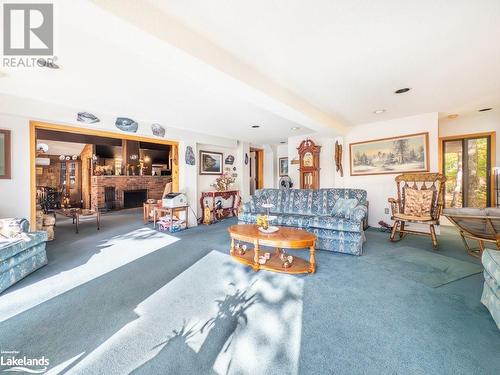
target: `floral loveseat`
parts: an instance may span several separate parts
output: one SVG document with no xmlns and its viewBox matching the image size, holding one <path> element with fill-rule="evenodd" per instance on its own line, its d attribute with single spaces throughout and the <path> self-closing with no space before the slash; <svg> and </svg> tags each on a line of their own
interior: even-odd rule
<svg viewBox="0 0 500 375">
<path fill-rule="evenodd" d="M 261 205 L 268 202 L 274 205 L 270 210 L 270 214 L 277 217 L 271 223 L 276 225 L 300 228 L 313 233 L 317 236 L 316 248 L 320 249 L 357 255 L 362 255 L 362 246 L 365 239 L 362 222 L 367 215 L 367 194 L 365 190 L 351 189 L 340 189 L 333 188 L 316 190 L 296 189 L 285 190 L 281 189 L 265 189 L 257 190 L 250 200 L 244 204 L 241 212 L 238 217 L 240 222 L 249 223 L 255 223 L 258 215 L 267 212 Z M 351 213 L 349 217 L 339 217 L 333 216 L 333 208 L 338 198 L 350 199 L 354 198 L 358 200 L 359 204 Z"/>
<path fill-rule="evenodd" d="M 0 219 L 0 293 L 29 274 L 48 263 L 45 247 L 47 239 L 47 232 L 43 231 L 32 232 L 28 232 L 29 222 L 24 219 Z"/>
</svg>

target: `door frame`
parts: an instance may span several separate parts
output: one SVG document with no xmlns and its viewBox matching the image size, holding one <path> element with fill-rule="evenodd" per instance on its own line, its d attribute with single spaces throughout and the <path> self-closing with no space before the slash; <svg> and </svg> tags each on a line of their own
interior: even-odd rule
<svg viewBox="0 0 500 375">
<path fill-rule="evenodd" d="M 259 148 L 251 147 L 250 148 L 251 153 L 252 151 L 256 153 L 257 165 L 256 163 L 257 175 L 257 180 L 256 189 L 263 189 L 264 185 L 264 150 Z"/>
<path fill-rule="evenodd" d="M 477 138 L 490 137 L 490 152 L 489 165 L 490 167 L 488 171 L 490 179 L 490 207 L 496 207 L 496 195 L 495 176 L 492 169 L 496 167 L 496 131 L 489 132 L 471 133 L 458 135 L 439 137 L 438 152 L 438 160 L 439 172 L 444 174 L 444 167 L 443 165 L 444 161 L 443 157 L 444 143 L 446 141 L 450 141 L 464 139 L 473 139 Z"/>
<path fill-rule="evenodd" d="M 144 136 L 129 134 L 123 134 L 107 130 L 95 129 L 91 129 L 74 126 L 50 123 L 46 122 L 30 120 L 29 125 L 30 149 L 30 224 L 31 230 L 36 230 L 36 130 L 40 129 L 57 131 L 87 135 L 91 135 L 111 138 L 138 141 L 168 145 L 172 146 L 172 191 L 178 191 L 179 187 L 178 142 L 174 141 Z"/>
</svg>

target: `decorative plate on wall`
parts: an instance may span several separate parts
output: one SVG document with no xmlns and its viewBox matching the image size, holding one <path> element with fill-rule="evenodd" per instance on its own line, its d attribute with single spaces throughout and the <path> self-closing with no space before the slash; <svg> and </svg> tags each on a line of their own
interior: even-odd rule
<svg viewBox="0 0 500 375">
<path fill-rule="evenodd" d="M 78 112 L 77 115 L 77 120 L 78 122 L 82 122 L 87 124 L 91 124 L 95 123 L 100 122 L 100 119 L 91 113 L 85 112 Z"/>
<path fill-rule="evenodd" d="M 245 153 L 245 165 L 247 165 L 249 161 L 249 157 L 247 153 Z"/>
<path fill-rule="evenodd" d="M 151 128 L 153 135 L 160 137 L 164 137 L 166 132 L 164 127 L 162 125 L 155 123 L 151 125 Z"/>
<path fill-rule="evenodd" d="M 228 155 L 225 160 L 225 164 L 229 165 L 233 165 L 235 159 L 233 155 Z"/>
<path fill-rule="evenodd" d="M 185 155 L 185 161 L 187 165 L 195 165 L 195 156 L 193 150 L 191 146 L 187 146 L 186 148 Z"/>
<path fill-rule="evenodd" d="M 138 123 L 135 121 L 129 118 L 123 117 L 118 117 L 116 120 L 115 124 L 117 128 L 123 131 L 128 132 L 133 132 L 133 133 L 137 132 L 138 128 Z"/>
</svg>

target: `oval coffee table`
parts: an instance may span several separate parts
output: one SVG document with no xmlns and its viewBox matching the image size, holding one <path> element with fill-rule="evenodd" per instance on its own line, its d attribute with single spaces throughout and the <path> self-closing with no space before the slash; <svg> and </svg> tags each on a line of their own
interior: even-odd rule
<svg viewBox="0 0 500 375">
<path fill-rule="evenodd" d="M 229 227 L 228 230 L 231 237 L 231 256 L 236 260 L 242 263 L 250 266 L 256 271 L 261 269 L 292 274 L 309 273 L 314 273 L 316 269 L 315 252 L 315 248 L 316 236 L 306 231 L 287 227 L 282 227 L 276 232 L 269 234 L 263 233 L 259 231 L 256 225 L 250 224 L 240 224 Z M 281 249 L 303 249 L 308 247 L 310 251 L 310 257 L 309 261 L 294 256 L 291 266 L 287 268 L 283 267 L 283 263 L 280 257 Z M 262 246 L 266 246 L 273 247 L 277 250 L 270 252 L 270 257 L 265 264 L 259 264 L 259 255 L 264 255 L 260 248 Z M 242 255 L 236 248 L 235 241 L 240 241 L 253 244 L 254 249 L 247 249 Z"/>
</svg>

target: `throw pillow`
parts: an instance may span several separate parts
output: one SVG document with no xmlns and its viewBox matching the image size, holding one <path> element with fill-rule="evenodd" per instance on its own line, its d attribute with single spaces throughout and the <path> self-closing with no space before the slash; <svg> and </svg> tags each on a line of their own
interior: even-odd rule
<svg viewBox="0 0 500 375">
<path fill-rule="evenodd" d="M 411 188 L 405 188 L 405 197 L 404 214 L 419 217 L 430 216 L 432 202 L 434 191 L 430 190 L 419 190 Z"/>
<path fill-rule="evenodd" d="M 24 232 L 24 228 L 28 226 L 26 219 L 0 219 L 0 234 L 4 236 L 4 237 L 13 238 L 18 236 Z"/>
<path fill-rule="evenodd" d="M 336 202 L 333 208 L 332 213 L 333 216 L 341 218 L 348 218 L 350 217 L 353 210 L 358 204 L 358 200 L 354 198 L 350 199 L 339 198 Z"/>
</svg>

